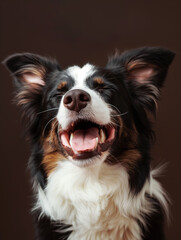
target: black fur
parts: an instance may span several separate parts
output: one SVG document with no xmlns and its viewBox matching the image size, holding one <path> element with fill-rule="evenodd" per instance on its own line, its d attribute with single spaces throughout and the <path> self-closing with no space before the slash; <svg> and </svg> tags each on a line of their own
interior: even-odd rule
<svg viewBox="0 0 181 240">
<path fill-rule="evenodd" d="M 70 231 L 69 231 L 65 228 L 70 227 L 63 224 L 52 221 L 50 221 L 50 219 L 46 217 L 45 216 L 40 218 L 38 212 L 35 213 L 34 219 L 36 228 L 35 229 L 35 239 L 38 240 L 55 240 L 59 239 L 66 240 L 70 234 L 72 232 Z"/>
<path fill-rule="evenodd" d="M 161 240 L 165 239 L 164 227 L 165 221 L 165 215 L 161 206 L 157 199 L 153 198 L 154 197 L 147 196 L 152 203 L 154 207 L 155 211 L 153 212 L 148 216 L 145 215 L 145 222 L 147 223 L 147 227 L 142 226 L 143 240 Z"/>
</svg>

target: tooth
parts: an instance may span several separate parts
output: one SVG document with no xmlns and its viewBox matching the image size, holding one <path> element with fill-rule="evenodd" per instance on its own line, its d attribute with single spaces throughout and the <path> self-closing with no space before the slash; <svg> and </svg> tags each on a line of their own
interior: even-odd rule
<svg viewBox="0 0 181 240">
<path fill-rule="evenodd" d="M 96 144 L 94 150 L 96 149 L 99 141 L 98 136 L 96 139 Z"/>
<path fill-rule="evenodd" d="M 73 134 L 74 133 L 71 133 L 69 143 L 70 141 L 71 148 L 72 146 Z"/>
<path fill-rule="evenodd" d="M 105 133 L 102 128 L 101 130 L 100 128 L 100 137 L 101 143 L 104 143 L 106 139 Z"/>
<path fill-rule="evenodd" d="M 96 143 L 97 143 L 95 147 L 95 150 L 97 148 L 99 140 L 98 136 L 96 139 Z"/>
</svg>

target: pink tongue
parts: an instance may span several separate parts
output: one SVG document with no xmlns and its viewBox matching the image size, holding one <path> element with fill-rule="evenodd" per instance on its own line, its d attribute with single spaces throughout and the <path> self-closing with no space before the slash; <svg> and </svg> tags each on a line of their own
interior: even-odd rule
<svg viewBox="0 0 181 240">
<path fill-rule="evenodd" d="M 85 151 L 90 151 L 94 150 L 94 149 L 97 145 L 97 140 L 99 140 L 99 130 L 96 128 L 90 128 L 88 129 L 81 129 L 77 130 L 73 133 L 73 137 L 71 141 L 71 146 L 73 149 L 74 150 L 78 152 Z"/>
</svg>

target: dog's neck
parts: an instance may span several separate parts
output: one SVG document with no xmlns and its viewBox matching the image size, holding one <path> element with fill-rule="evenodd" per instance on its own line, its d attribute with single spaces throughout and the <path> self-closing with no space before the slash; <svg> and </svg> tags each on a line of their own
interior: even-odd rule
<svg viewBox="0 0 181 240">
<path fill-rule="evenodd" d="M 144 223 L 143 215 L 152 211 L 152 205 L 148 198 L 146 197 L 147 193 L 157 197 L 159 197 L 162 190 L 158 182 L 151 176 L 149 180 L 147 180 L 141 192 L 134 197 L 129 190 L 129 181 L 128 174 L 122 166 L 109 166 L 103 163 L 99 166 L 88 168 L 80 168 L 75 166 L 70 162 L 66 161 L 62 161 L 54 172 L 49 176 L 47 186 L 44 192 L 40 187 L 38 193 L 38 199 L 36 207 L 41 209 L 42 213 L 48 216 L 53 220 L 58 222 L 63 221 L 65 224 L 72 225 L 71 229 L 74 230 L 69 239 L 73 240 L 78 239 L 88 239 L 89 235 L 93 239 L 109 239 L 140 240 L 141 238 L 139 223 Z M 161 201 L 165 204 L 164 199 L 158 199 Z M 154 192 L 151 191 L 154 184 Z"/>
</svg>

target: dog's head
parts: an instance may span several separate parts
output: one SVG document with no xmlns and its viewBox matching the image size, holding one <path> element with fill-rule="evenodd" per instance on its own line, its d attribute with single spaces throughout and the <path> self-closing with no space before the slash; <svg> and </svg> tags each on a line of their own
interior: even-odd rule
<svg viewBox="0 0 181 240">
<path fill-rule="evenodd" d="M 5 63 L 14 76 L 16 89 L 16 99 L 18 104 L 22 106 L 23 111 L 29 122 L 29 132 L 34 145 L 41 147 L 42 151 L 42 162 L 47 172 L 51 172 L 59 161 L 63 161 L 67 159 L 78 166 L 82 167 L 100 164 L 104 161 L 110 164 L 121 163 L 128 167 L 131 171 L 137 163 L 139 164 L 149 150 L 149 145 L 152 134 L 151 126 L 148 116 L 148 111 L 154 114 L 159 96 L 159 91 L 163 84 L 169 65 L 173 61 L 174 54 L 168 50 L 160 48 L 152 48 L 142 48 L 124 52 L 122 55 L 116 55 L 110 58 L 105 68 L 100 68 L 90 64 L 87 64 L 82 67 L 75 66 L 62 70 L 56 61 L 32 54 L 27 53 L 14 55 L 5 60 Z"/>
</svg>

